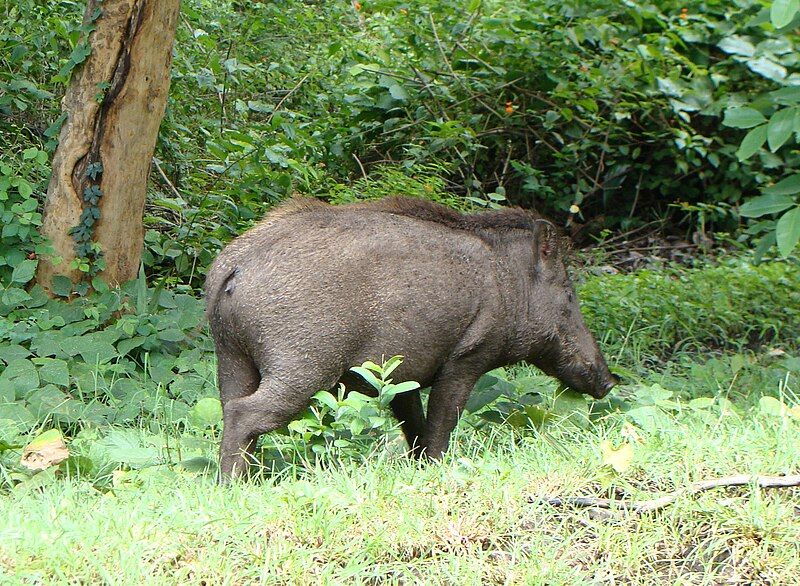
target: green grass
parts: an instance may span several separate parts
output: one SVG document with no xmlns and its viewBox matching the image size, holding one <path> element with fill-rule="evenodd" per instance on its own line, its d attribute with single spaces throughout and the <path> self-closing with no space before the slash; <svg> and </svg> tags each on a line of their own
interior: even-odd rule
<svg viewBox="0 0 800 586">
<path fill-rule="evenodd" d="M 269 437 L 263 453 L 274 456 L 273 443 L 284 446 L 280 473 L 264 469 L 253 481 L 220 488 L 202 467 L 215 459 L 219 437 L 218 414 L 200 408 L 197 399 L 213 391 L 211 355 L 200 350 L 206 339 L 194 340 L 195 353 L 179 343 L 148 363 L 147 375 L 121 357 L 95 369 L 95 410 L 117 411 L 107 394 L 124 405 L 144 392 L 156 402 L 132 419 L 65 419 L 61 424 L 72 456 L 68 464 L 33 475 L 19 466 L 19 445 L 58 421 L 49 415 L 26 430 L 6 418 L 0 439 L 0 584 L 36 583 L 193 584 L 653 584 L 798 583 L 800 572 L 800 489 L 731 488 L 683 497 L 664 510 L 639 516 L 550 506 L 546 497 L 586 496 L 645 499 L 687 486 L 692 481 L 734 474 L 797 474 L 800 470 L 800 365 L 794 264 L 778 264 L 752 268 L 732 259 L 717 266 L 587 278 L 580 289 L 588 321 L 601 339 L 612 367 L 626 377 L 610 401 L 594 402 L 554 395 L 555 382 L 523 365 L 494 372 L 509 395 L 485 408 L 504 413 L 534 405 L 533 429 L 487 423 L 479 411 L 462 417 L 451 451 L 442 464 L 421 465 L 407 459 L 395 433 L 372 445 L 370 453 L 339 459 L 332 453 L 313 463 L 299 461 L 290 441 Z M 632 448 L 632 458 L 615 471 L 609 464 L 608 446 Z M 144 314 L 157 332 L 175 309 Z M 68 362 L 71 377 L 79 370 L 76 357 Z"/>
<path fill-rule="evenodd" d="M 489 426 L 474 430 L 475 416 L 460 423 L 454 448 L 442 464 L 419 465 L 404 458 L 397 443 L 378 448 L 364 460 L 291 467 L 276 475 L 263 473 L 258 480 L 220 487 L 209 477 L 161 465 L 114 473 L 112 483 L 101 491 L 84 479 L 43 478 L 39 487 L 21 485 L 0 501 L 0 583 L 240 583 L 553 584 L 649 584 L 792 583 L 800 573 L 800 489 L 723 489 L 680 499 L 672 506 L 652 514 L 603 518 L 586 509 L 560 509 L 541 502 L 545 497 L 586 495 L 642 498 L 683 487 L 692 481 L 737 473 L 768 474 L 796 473 L 800 464 L 800 418 L 764 414 L 757 398 L 763 393 L 781 396 L 788 406 L 796 404 L 797 375 L 779 367 L 744 366 L 724 394 L 736 398 L 733 412 L 711 406 L 698 412 L 679 399 L 678 377 L 655 375 L 630 391 L 658 381 L 676 390 L 676 407 L 667 409 L 658 428 L 634 427 L 639 440 L 631 441 L 631 419 L 620 412 L 573 424 L 568 418 L 528 434 L 512 434 L 507 427 Z M 600 443 L 632 441 L 634 456 L 629 468 L 619 475 L 603 464 Z M 701 391 L 716 397 L 714 365 L 694 363 L 695 371 L 709 375 L 697 383 Z"/>
</svg>

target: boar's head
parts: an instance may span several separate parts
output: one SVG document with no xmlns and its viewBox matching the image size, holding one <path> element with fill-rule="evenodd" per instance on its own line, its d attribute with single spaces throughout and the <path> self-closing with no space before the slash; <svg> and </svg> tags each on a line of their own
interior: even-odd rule
<svg viewBox="0 0 800 586">
<path fill-rule="evenodd" d="M 618 381 L 610 372 L 596 341 L 584 322 L 573 286 L 566 269 L 565 259 L 567 247 L 552 224 L 544 220 L 537 220 L 534 241 L 534 258 L 529 315 L 532 338 L 528 360 L 549 375 L 556 377 L 567 386 L 598 399 L 604 397 Z"/>
</svg>

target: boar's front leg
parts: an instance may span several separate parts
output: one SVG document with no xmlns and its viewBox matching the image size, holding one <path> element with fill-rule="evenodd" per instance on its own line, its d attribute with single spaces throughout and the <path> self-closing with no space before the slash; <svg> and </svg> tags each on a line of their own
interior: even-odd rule
<svg viewBox="0 0 800 586">
<path fill-rule="evenodd" d="M 401 423 L 401 428 L 413 456 L 419 458 L 421 447 L 421 437 L 425 429 L 426 421 L 422 405 L 420 394 L 418 390 L 414 390 L 396 395 L 391 402 L 391 407 L 395 416 Z"/>
<path fill-rule="evenodd" d="M 470 393 L 481 374 L 480 369 L 473 364 L 456 362 L 446 364 L 439 372 L 431 388 L 428 406 L 426 429 L 421 442 L 423 456 L 432 459 L 440 459 L 447 450 L 451 433 L 455 427 L 460 416 L 463 412 Z"/>
</svg>

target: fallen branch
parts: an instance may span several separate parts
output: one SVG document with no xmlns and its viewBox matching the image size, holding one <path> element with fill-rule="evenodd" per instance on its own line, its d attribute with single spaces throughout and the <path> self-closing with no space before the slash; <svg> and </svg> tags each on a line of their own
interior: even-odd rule
<svg viewBox="0 0 800 586">
<path fill-rule="evenodd" d="M 688 486 L 658 498 L 639 501 L 631 501 L 585 497 L 535 499 L 539 502 L 545 502 L 554 506 L 564 506 L 591 507 L 605 509 L 616 509 L 639 514 L 655 511 L 663 508 L 673 503 L 680 497 L 685 495 L 692 496 L 711 489 L 721 487 L 744 486 L 755 484 L 761 488 L 800 487 L 800 475 L 772 476 L 735 475 L 715 479 L 699 481 L 692 483 Z"/>
</svg>

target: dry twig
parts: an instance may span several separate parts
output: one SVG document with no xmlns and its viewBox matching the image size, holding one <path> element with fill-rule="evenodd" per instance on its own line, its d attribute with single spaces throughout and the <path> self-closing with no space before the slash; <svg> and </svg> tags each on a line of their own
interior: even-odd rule
<svg viewBox="0 0 800 586">
<path fill-rule="evenodd" d="M 614 509 L 637 514 L 641 514 L 658 510 L 672 504 L 680 497 L 685 495 L 692 496 L 711 489 L 721 487 L 744 486 L 755 484 L 761 488 L 800 487 L 800 474 L 781 476 L 763 476 L 737 475 L 694 482 L 688 486 L 658 498 L 638 501 L 630 501 L 611 499 L 602 499 L 589 497 L 557 498 L 536 499 L 537 502 L 545 502 L 554 506 L 565 506 L 590 507 L 604 509 Z"/>
</svg>

